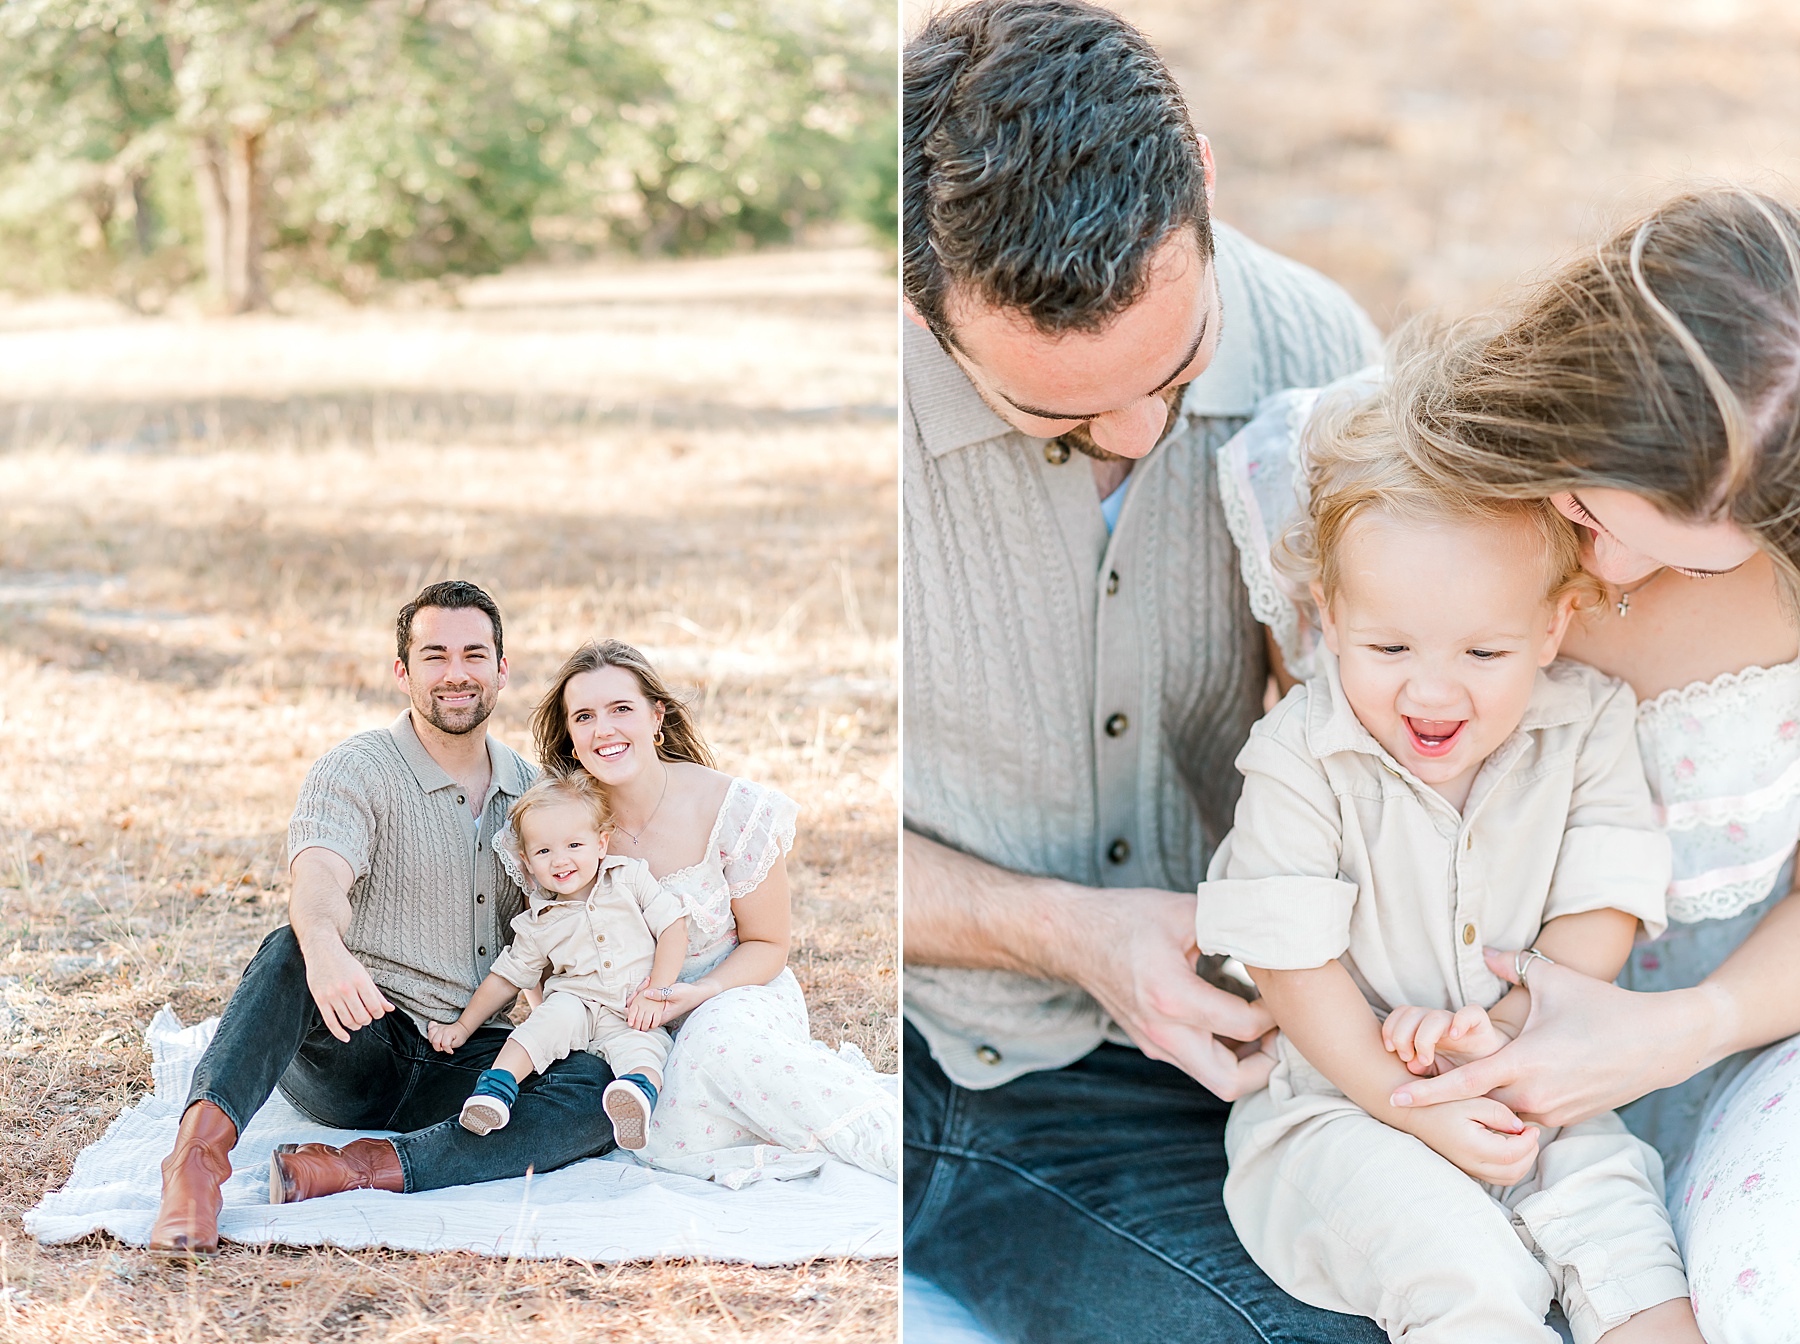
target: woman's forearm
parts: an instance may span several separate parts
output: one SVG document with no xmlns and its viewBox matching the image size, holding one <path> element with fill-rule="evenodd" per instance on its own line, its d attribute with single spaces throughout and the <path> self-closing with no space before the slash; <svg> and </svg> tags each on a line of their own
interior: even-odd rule
<svg viewBox="0 0 1800 1344">
<path fill-rule="evenodd" d="M 786 966 L 788 951 L 787 945 L 758 940 L 744 940 L 734 949 L 719 966 L 694 983 L 699 987 L 716 994 L 732 988 L 769 984 Z"/>
<path fill-rule="evenodd" d="M 1696 1011 L 1704 1013 L 1709 1024 L 1706 1065 L 1742 1050 L 1763 1046 L 1800 1032 L 1800 923 L 1800 901 L 1792 891 L 1763 918 L 1749 937 L 1700 985 L 1694 995 Z"/>
</svg>

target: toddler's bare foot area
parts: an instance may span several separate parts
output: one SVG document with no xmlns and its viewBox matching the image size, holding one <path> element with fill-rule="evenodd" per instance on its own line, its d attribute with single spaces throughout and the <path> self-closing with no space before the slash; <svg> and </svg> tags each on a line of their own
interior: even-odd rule
<svg viewBox="0 0 1800 1344">
<path fill-rule="evenodd" d="M 1665 1302 L 1635 1315 L 1602 1335 L 1597 1344 L 1705 1344 L 1687 1298 L 1677 1298 Z"/>
</svg>

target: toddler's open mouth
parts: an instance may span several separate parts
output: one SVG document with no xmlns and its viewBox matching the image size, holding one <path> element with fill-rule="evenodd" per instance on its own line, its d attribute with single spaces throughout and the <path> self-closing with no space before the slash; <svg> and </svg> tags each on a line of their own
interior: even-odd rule
<svg viewBox="0 0 1800 1344">
<path fill-rule="evenodd" d="M 1412 747 L 1420 755 L 1429 758 L 1445 756 L 1453 750 L 1468 720 L 1435 721 L 1403 716 Z"/>
</svg>

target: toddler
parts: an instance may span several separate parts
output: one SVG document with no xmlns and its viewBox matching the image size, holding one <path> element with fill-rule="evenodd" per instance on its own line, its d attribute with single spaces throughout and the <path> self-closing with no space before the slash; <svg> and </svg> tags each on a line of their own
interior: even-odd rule
<svg viewBox="0 0 1800 1344">
<path fill-rule="evenodd" d="M 1660 932 L 1670 871 L 1667 842 L 1657 829 L 1634 735 L 1635 700 L 1624 685 L 1580 664 L 1553 661 L 1584 582 L 1573 528 L 1546 503 L 1452 498 L 1417 474 L 1394 439 L 1378 398 L 1314 418 L 1308 515 L 1282 543 L 1284 566 L 1305 582 L 1319 611 L 1322 674 L 1294 690 L 1256 726 L 1237 763 L 1246 780 L 1234 824 L 1198 892 L 1198 947 L 1244 963 L 1280 1027 L 1269 1086 L 1235 1105 L 1227 1129 L 1226 1210 L 1251 1256 L 1283 1289 L 1312 1305 L 1374 1318 L 1395 1341 L 1556 1341 L 1545 1320 L 1553 1296 L 1562 1303 L 1577 1342 L 1700 1341 L 1663 1197 L 1660 1159 L 1610 1112 L 1556 1131 L 1528 1123 L 1492 1097 L 1401 1109 L 1389 1097 L 1414 1076 L 1497 1051 L 1525 1023 L 1530 969 L 1541 956 L 1610 982 L 1624 963 L 1639 923 Z M 1483 946 L 1526 948 L 1513 989 L 1483 963 Z"/>
<path fill-rule="evenodd" d="M 523 989 L 544 988 L 543 1000 L 514 1031 L 461 1109 L 461 1125 L 482 1136 L 507 1124 L 522 1081 L 576 1050 L 590 1048 L 605 1058 L 616 1076 L 601 1098 L 620 1148 L 642 1150 L 671 1041 L 660 1023 L 666 1011 L 657 994 L 676 981 L 687 948 L 686 919 L 678 899 L 664 890 L 641 860 L 606 854 L 611 818 L 602 791 L 587 774 L 540 780 L 515 801 L 508 818 L 528 874 L 528 909 L 513 920 L 514 942 L 502 952 L 456 1022 L 428 1025 L 428 1040 L 438 1051 L 453 1051 Z"/>
</svg>

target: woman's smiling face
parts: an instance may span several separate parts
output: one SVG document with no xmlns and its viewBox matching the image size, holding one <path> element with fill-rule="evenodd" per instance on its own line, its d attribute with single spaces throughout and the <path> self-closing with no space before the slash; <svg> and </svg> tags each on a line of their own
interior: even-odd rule
<svg viewBox="0 0 1800 1344">
<path fill-rule="evenodd" d="M 1694 578 L 1710 577 L 1736 569 L 1752 558 L 1759 548 L 1747 533 L 1730 521 L 1696 523 L 1673 519 L 1643 498 L 1623 490 L 1599 487 L 1551 496 L 1551 503 L 1583 530 L 1583 566 L 1596 577 L 1615 586 L 1628 586 L 1665 567 Z"/>
<path fill-rule="evenodd" d="M 654 738 L 661 726 L 663 710 L 648 700 L 635 674 L 626 668 L 609 665 L 571 677 L 564 691 L 566 722 L 577 759 L 588 772 L 605 785 L 616 786 L 629 782 L 657 755 Z"/>
</svg>

